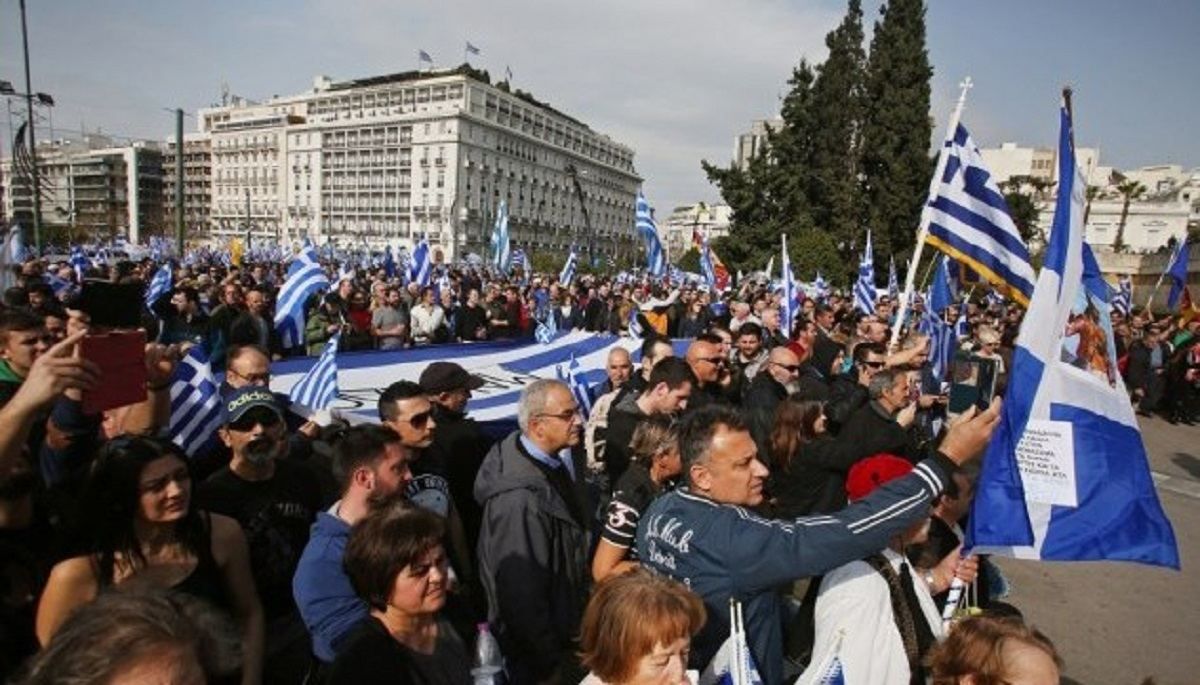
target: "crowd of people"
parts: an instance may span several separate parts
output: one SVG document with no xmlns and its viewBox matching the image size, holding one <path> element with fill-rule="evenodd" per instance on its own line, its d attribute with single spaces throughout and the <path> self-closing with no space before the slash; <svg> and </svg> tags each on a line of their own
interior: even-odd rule
<svg viewBox="0 0 1200 685">
<path fill-rule="evenodd" d="M 83 398 L 105 381 L 104 370 L 76 352 L 83 337 L 98 332 L 74 287 L 52 289 L 46 277 L 75 282 L 73 265 L 29 261 L 3 296 L 0 339 L 0 675 L 21 683 L 101 682 L 254 683 L 471 683 L 471 645 L 481 632 L 498 640 L 508 683 L 684 683 L 720 662 L 736 599 L 755 667 L 765 683 L 820 683 L 835 666 L 849 683 L 1052 683 L 1061 664 L 1053 645 L 1004 602 L 1004 577 L 989 559 L 961 555 L 962 530 L 982 452 L 999 417 L 1001 398 L 958 413 L 949 411 L 949 384 L 932 374 L 929 339 L 917 331 L 920 301 L 895 345 L 889 339 L 897 303 L 883 295 L 867 316 L 838 294 L 804 300 L 789 328 L 779 294 L 768 282 L 748 281 L 727 293 L 636 278 L 585 275 L 566 287 L 555 276 L 499 277 L 466 266 L 444 269 L 432 286 L 404 285 L 379 267 L 344 275 L 330 263 L 332 289 L 311 299 L 301 346 L 284 349 L 271 314 L 286 271 L 283 264 L 179 266 L 171 289 L 145 308 L 145 400 L 89 414 Z M 270 390 L 272 360 L 319 351 L 336 334 L 344 351 L 530 338 L 539 326 L 638 338 L 611 351 L 586 413 L 572 387 L 551 378 L 526 384 L 506 435 L 469 417 L 470 401 L 486 382 L 451 361 L 434 361 L 415 379 L 380 379 L 377 423 L 318 425 L 289 411 L 289 399 Z M 1112 313 L 1116 360 L 1140 412 L 1190 424 L 1196 417 L 1200 367 L 1200 319 Z M 222 421 L 198 454 L 189 454 L 164 436 L 175 407 L 170 390 L 180 360 L 190 345 L 205 345 L 222 376 Z M 1002 396 L 1022 315 L 1019 306 L 980 299 L 963 299 L 938 315 L 968 325 L 954 347 L 957 359 L 990 361 Z M 976 587 L 976 615 L 944 627 L 941 608 L 954 580 Z M 116 282 L 148 282 L 157 266 L 148 260 L 93 267 L 84 275 Z M 1088 332 L 1082 331 L 1075 357 L 1089 364 Z"/>
</svg>

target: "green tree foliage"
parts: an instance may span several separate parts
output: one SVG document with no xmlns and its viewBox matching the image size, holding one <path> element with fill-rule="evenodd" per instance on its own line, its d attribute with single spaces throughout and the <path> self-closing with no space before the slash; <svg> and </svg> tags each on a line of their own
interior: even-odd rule
<svg viewBox="0 0 1200 685">
<path fill-rule="evenodd" d="M 925 47 L 924 8 L 922 0 L 895 0 L 883 9 L 882 21 L 877 22 L 870 57 L 865 53 L 861 0 L 849 0 L 845 18 L 825 39 L 830 54 L 824 63 L 815 65 L 803 58 L 792 72 L 781 108 L 782 126 L 767 133 L 765 149 L 742 168 L 716 166 L 704 160 L 701 165 L 732 211 L 731 235 L 712 244 L 731 270 L 758 271 L 780 247 L 780 233 L 787 233 L 800 279 L 809 279 L 818 267 L 832 283 L 845 284 L 853 276 L 866 227 L 874 229 L 878 273 L 892 251 L 899 263 L 910 253 L 933 165 L 928 153 L 932 130 L 929 111 L 931 69 Z"/>
<path fill-rule="evenodd" d="M 929 155 L 932 127 L 930 116 L 930 81 L 932 73 L 925 41 L 925 10 L 923 0 L 892 0 L 881 8 L 882 19 L 875 24 L 866 76 L 867 111 L 862 136 L 863 190 L 867 224 L 873 231 L 877 271 L 890 252 L 899 263 L 911 254 L 922 205 L 925 201 L 934 164 Z"/>
<path fill-rule="evenodd" d="M 679 258 L 674 260 L 675 265 L 682 271 L 696 273 L 701 273 L 699 251 L 693 247 L 684 252 Z"/>
</svg>

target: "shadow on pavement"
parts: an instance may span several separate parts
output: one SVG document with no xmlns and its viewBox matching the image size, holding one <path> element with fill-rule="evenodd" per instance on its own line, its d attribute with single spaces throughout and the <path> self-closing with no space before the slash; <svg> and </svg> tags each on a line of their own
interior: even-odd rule
<svg viewBox="0 0 1200 685">
<path fill-rule="evenodd" d="M 1200 459 L 1192 455 L 1183 453 L 1175 453 L 1172 458 L 1173 463 L 1186 471 L 1194 478 L 1200 479 Z"/>
</svg>

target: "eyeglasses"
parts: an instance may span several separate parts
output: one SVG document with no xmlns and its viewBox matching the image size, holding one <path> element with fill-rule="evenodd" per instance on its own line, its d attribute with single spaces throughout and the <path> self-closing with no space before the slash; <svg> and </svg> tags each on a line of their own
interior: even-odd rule
<svg viewBox="0 0 1200 685">
<path fill-rule="evenodd" d="M 868 368 L 877 369 L 882 369 L 885 365 L 885 361 L 864 361 L 860 363 Z"/>
<path fill-rule="evenodd" d="M 579 416 L 579 406 L 575 406 L 560 413 L 543 413 L 537 414 L 538 417 L 555 418 L 563 421 L 570 422 Z"/>
<path fill-rule="evenodd" d="M 232 430 L 242 432 L 250 431 L 255 425 L 260 425 L 265 429 L 269 429 L 274 427 L 279 424 L 282 420 L 277 413 L 268 409 L 260 409 L 256 410 L 252 410 L 243 415 L 236 420 L 229 423 L 228 427 Z"/>
<path fill-rule="evenodd" d="M 229 373 L 238 377 L 250 383 L 267 385 L 270 381 L 270 372 L 244 374 L 232 369 L 229 369 Z"/>
<path fill-rule="evenodd" d="M 140 483 L 138 488 L 143 494 L 157 493 L 161 492 L 171 483 L 180 483 L 191 480 L 191 475 L 186 466 L 184 466 L 166 475 L 156 479 Z"/>
<path fill-rule="evenodd" d="M 707 362 L 715 366 L 719 366 L 723 365 L 727 363 L 727 359 L 724 357 L 701 357 L 696 360 Z"/>
<path fill-rule="evenodd" d="M 771 362 L 776 366 L 785 370 L 792 374 L 799 373 L 801 366 L 797 365 L 786 364 Z"/>
</svg>

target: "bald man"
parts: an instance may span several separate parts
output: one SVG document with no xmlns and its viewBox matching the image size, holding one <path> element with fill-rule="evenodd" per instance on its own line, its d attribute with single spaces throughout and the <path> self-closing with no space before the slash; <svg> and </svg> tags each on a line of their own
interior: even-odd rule
<svg viewBox="0 0 1200 685">
<path fill-rule="evenodd" d="M 592 387 L 589 393 L 593 403 L 598 398 L 615 390 L 620 390 L 628 383 L 633 371 L 632 361 L 629 351 L 620 347 L 614 347 L 608 354 L 606 364 L 606 380 Z"/>
<path fill-rule="evenodd" d="M 788 396 L 798 380 L 802 364 L 795 352 L 786 347 L 775 347 L 769 354 L 766 362 L 750 384 L 743 401 L 743 414 L 746 418 L 751 434 L 759 448 L 760 459 L 765 461 L 769 459 L 769 440 L 776 409 Z"/>
<path fill-rule="evenodd" d="M 691 394 L 690 407 L 694 409 L 716 403 L 723 404 L 733 404 L 728 397 L 726 390 L 729 386 L 730 373 L 728 357 L 722 351 L 723 342 L 720 338 L 711 334 L 705 334 L 698 337 L 690 344 L 685 358 L 697 379 L 697 385 Z"/>
</svg>

